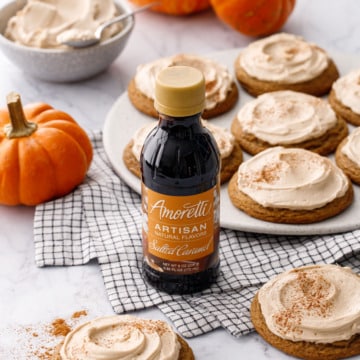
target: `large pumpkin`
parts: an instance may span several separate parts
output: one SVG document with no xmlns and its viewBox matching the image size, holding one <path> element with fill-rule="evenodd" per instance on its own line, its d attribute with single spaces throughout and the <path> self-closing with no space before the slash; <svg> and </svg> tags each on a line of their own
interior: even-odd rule
<svg viewBox="0 0 360 360">
<path fill-rule="evenodd" d="M 83 181 L 92 159 L 92 145 L 86 133 L 75 121 L 72 117 L 65 112 L 53 109 L 50 105 L 43 103 L 32 104 L 22 108 L 20 97 L 15 93 L 10 93 L 7 99 L 9 109 L 0 109 L 0 203 L 7 205 L 35 205 L 60 196 L 67 194 Z"/>
<path fill-rule="evenodd" d="M 295 0 L 210 0 L 214 10 L 218 17 L 228 25 L 234 29 L 246 35 L 253 36 L 263 36 L 272 34 L 279 30 L 285 23 L 292 12 L 295 5 Z"/>
<path fill-rule="evenodd" d="M 162 0 L 161 4 L 153 6 L 151 9 L 152 10 L 172 15 L 186 15 L 198 12 L 207 9 L 211 7 L 210 0 Z M 148 4 L 153 2 L 153 0 L 130 0 L 133 4 L 140 6 Z"/>
</svg>

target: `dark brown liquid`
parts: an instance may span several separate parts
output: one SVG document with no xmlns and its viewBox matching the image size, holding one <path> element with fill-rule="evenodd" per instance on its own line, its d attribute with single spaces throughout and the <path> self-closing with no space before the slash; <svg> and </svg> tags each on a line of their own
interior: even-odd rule
<svg viewBox="0 0 360 360">
<path fill-rule="evenodd" d="M 142 180 L 145 186 L 156 192 L 168 195 L 178 196 L 193 195 L 209 190 L 218 184 L 219 179 L 220 161 L 217 146 L 214 139 L 207 129 L 203 127 L 199 115 L 183 118 L 174 118 L 160 115 L 159 126 L 154 129 L 146 139 L 141 158 Z M 143 267 L 143 275 L 151 285 L 165 292 L 181 294 L 197 292 L 210 286 L 215 280 L 219 271 L 219 257 L 218 252 L 219 228 L 216 227 L 214 237 L 214 253 L 209 257 L 202 259 L 205 270 L 192 274 L 184 275 L 165 273 L 154 269 L 144 262 Z"/>
</svg>

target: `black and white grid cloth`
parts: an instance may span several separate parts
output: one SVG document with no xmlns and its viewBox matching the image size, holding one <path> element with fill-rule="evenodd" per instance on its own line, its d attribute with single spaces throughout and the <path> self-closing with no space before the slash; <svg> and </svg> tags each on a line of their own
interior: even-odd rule
<svg viewBox="0 0 360 360">
<path fill-rule="evenodd" d="M 123 183 L 113 170 L 104 151 L 102 143 L 102 134 L 99 132 L 91 135 L 94 149 L 94 159 L 85 182 L 69 195 L 37 206 L 34 221 L 35 258 L 37 266 L 65 266 L 85 264 L 96 258 L 101 270 L 108 297 L 116 314 L 156 306 L 171 320 L 179 333 L 185 337 L 193 337 L 210 331 L 221 326 L 237 338 L 252 331 L 253 327 L 249 315 L 249 306 L 254 295 L 261 285 L 275 275 L 293 267 L 316 263 L 337 263 L 360 270 L 360 229 L 342 234 L 314 236 L 277 236 L 240 232 L 222 228 L 220 239 L 221 273 L 217 283 L 209 289 L 200 293 L 184 296 L 161 293 L 146 284 L 141 276 L 142 258 L 140 196 Z"/>
</svg>

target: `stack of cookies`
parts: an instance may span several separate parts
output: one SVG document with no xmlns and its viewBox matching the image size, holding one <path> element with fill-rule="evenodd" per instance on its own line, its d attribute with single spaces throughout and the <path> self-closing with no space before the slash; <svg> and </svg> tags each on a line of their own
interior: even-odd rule
<svg viewBox="0 0 360 360">
<path fill-rule="evenodd" d="M 321 221 L 339 214 L 350 206 L 353 200 L 353 189 L 351 180 L 358 181 L 359 151 L 355 150 L 357 145 L 356 133 L 349 135 L 348 123 L 356 124 L 357 119 L 353 112 L 359 111 L 356 107 L 356 100 L 359 84 L 359 73 L 353 73 L 344 80 L 340 77 L 336 64 L 325 50 L 295 35 L 280 33 L 253 42 L 239 54 L 234 63 L 236 77 L 243 89 L 254 97 L 239 110 L 231 125 L 231 131 L 243 149 L 254 157 L 240 164 L 238 171 L 233 175 L 228 188 L 230 199 L 235 206 L 249 215 L 262 220 L 278 223 L 305 224 Z M 336 164 L 324 156 L 332 154 L 337 151 Z M 327 95 L 330 91 L 330 102 L 318 96 Z"/>
<path fill-rule="evenodd" d="M 359 133 L 354 131 L 349 135 L 349 125 L 360 125 L 360 69 L 341 78 L 335 62 L 324 49 L 297 36 L 285 33 L 278 33 L 251 43 L 234 58 L 233 76 L 226 66 L 209 58 L 192 54 L 179 54 L 140 65 L 128 86 L 128 95 L 131 103 L 137 110 L 149 116 L 149 122 L 134 133 L 123 151 L 123 162 L 133 174 L 140 178 L 140 153 L 145 138 L 155 126 L 158 115 L 153 105 L 156 74 L 165 67 L 183 65 L 196 67 L 203 72 L 206 83 L 206 105 L 202 115 L 204 124 L 214 136 L 219 147 L 222 161 L 221 184 L 227 183 L 230 200 L 236 208 L 258 219 L 277 223 L 298 224 L 318 222 L 338 214 L 346 209 L 353 201 L 353 182 L 360 183 Z M 236 107 L 240 94 L 239 89 L 243 89 L 252 99 L 241 106 Z M 216 125 L 216 119 L 223 119 L 227 116 L 230 120 L 227 128 Z M 325 157 L 336 153 L 336 164 Z M 230 110 L 235 110 L 236 115 L 229 117 Z M 243 160 L 243 151 L 247 153 L 247 161 Z M 329 102 L 322 96 L 329 94 Z"/>
<path fill-rule="evenodd" d="M 224 65 L 201 56 L 181 54 L 140 65 L 128 88 L 128 95 L 135 108 L 149 116 L 149 121 L 132 136 L 123 153 L 123 160 L 130 171 L 140 178 L 140 154 L 145 138 L 156 125 L 155 119 L 158 115 L 153 106 L 155 76 L 165 66 L 182 65 L 193 66 L 203 71 L 206 82 L 206 107 L 203 113 L 203 124 L 214 135 L 221 154 L 221 183 L 227 187 L 229 197 L 236 210 L 261 220 L 281 224 L 307 224 L 322 221 L 342 213 L 353 203 L 355 186 L 360 185 L 360 85 L 360 68 L 341 77 L 334 61 L 324 49 L 292 34 L 280 33 L 253 42 L 234 58 L 234 78 Z M 305 359 L 330 360 L 360 354 L 359 326 L 360 322 L 360 311 L 357 300 L 360 295 L 360 277 L 348 269 L 332 265 L 315 265 L 290 270 L 272 279 L 262 287 L 252 302 L 251 315 L 255 329 L 269 343 L 288 354 Z M 237 108 L 240 93 L 239 89 L 250 95 L 251 99 Z M 228 128 L 216 126 L 216 120 L 228 117 Z"/>
</svg>

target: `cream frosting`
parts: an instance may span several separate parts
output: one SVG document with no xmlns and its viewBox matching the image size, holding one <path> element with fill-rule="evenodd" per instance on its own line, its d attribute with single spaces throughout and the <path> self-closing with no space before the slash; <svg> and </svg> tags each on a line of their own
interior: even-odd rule
<svg viewBox="0 0 360 360">
<path fill-rule="evenodd" d="M 349 268 L 332 265 L 319 264 L 319 265 L 306 266 L 287 271 L 273 278 L 259 290 L 258 298 L 266 324 L 271 332 L 284 339 L 295 341 L 303 341 L 319 343 L 330 343 L 349 339 L 360 332 L 360 277 Z"/>
<path fill-rule="evenodd" d="M 225 100 L 228 93 L 232 86 L 233 78 L 226 67 L 213 60 L 189 54 L 178 54 L 171 57 L 161 58 L 146 64 L 139 65 L 135 77 L 135 84 L 138 89 L 150 99 L 154 99 L 155 87 L 155 80 L 158 73 L 163 69 L 170 66 L 174 66 L 178 65 L 189 66 L 196 68 L 202 72 L 204 76 L 206 85 L 205 100 L 205 109 L 212 109 L 219 103 Z"/>
<path fill-rule="evenodd" d="M 234 137 L 227 129 L 211 124 L 207 120 L 202 120 L 202 124 L 209 130 L 215 139 L 220 152 L 220 157 L 223 159 L 227 157 L 232 153 L 235 141 Z M 149 133 L 156 127 L 157 123 L 156 121 L 152 121 L 138 129 L 134 134 L 132 138 L 133 142 L 132 153 L 139 162 L 142 148 L 145 140 Z"/>
<path fill-rule="evenodd" d="M 246 194 L 255 201 L 265 207 L 284 208 L 295 210 L 309 210 L 319 208 L 344 195 L 350 185 L 346 175 L 329 159 L 307 150 L 294 148 L 284 148 L 279 146 L 270 148 L 259 153 L 255 156 L 244 162 L 239 166 L 238 173 L 238 186 L 239 190 Z"/>
<path fill-rule="evenodd" d="M 332 87 L 335 93 L 337 99 L 344 105 L 348 107 L 357 114 L 360 114 L 360 69 L 352 71 L 343 77 L 341 77 L 334 82 Z"/>
<path fill-rule="evenodd" d="M 345 155 L 352 161 L 360 167 L 360 127 L 358 127 L 350 133 L 341 149 L 342 153 Z"/>
<path fill-rule="evenodd" d="M 118 15 L 118 11 L 113 0 L 79 0 L 75 1 L 71 0 L 28 0 L 25 6 L 20 10 L 8 22 L 5 32 L 5 36 L 11 40 L 23 45 L 39 48 L 62 48 L 65 46 L 60 43 L 61 39 L 65 39 L 69 37 L 73 39 L 89 38 L 95 31 L 98 26 L 104 22 L 113 18 Z M 103 40 L 108 39 L 122 29 L 122 25 L 118 23 L 106 29 L 103 35 Z"/>
<path fill-rule="evenodd" d="M 176 334 L 169 325 L 162 321 L 158 320 L 150 320 L 140 319 L 132 316 L 125 315 L 121 316 L 116 316 L 102 317 L 85 323 L 77 327 L 66 336 L 60 352 L 61 360 L 127 360 L 131 359 L 146 360 L 178 360 L 181 345 L 180 347 Z"/>
<path fill-rule="evenodd" d="M 264 94 L 253 100 L 245 104 L 238 113 L 237 118 L 243 130 L 248 133 L 255 135 L 256 137 L 273 145 L 280 144 L 296 144 L 310 139 L 319 137 L 335 126 L 337 120 L 335 113 L 326 101 L 314 96 L 292 91 L 278 91 Z"/>
<path fill-rule="evenodd" d="M 329 63 L 329 59 L 325 51 L 321 49 L 314 44 L 307 42 L 301 37 L 285 33 L 280 33 L 255 41 L 246 47 L 241 53 L 239 58 L 240 64 L 247 74 L 253 77 L 261 80 L 278 82 L 290 84 L 311 80 L 321 74 L 327 67 Z"/>
</svg>

